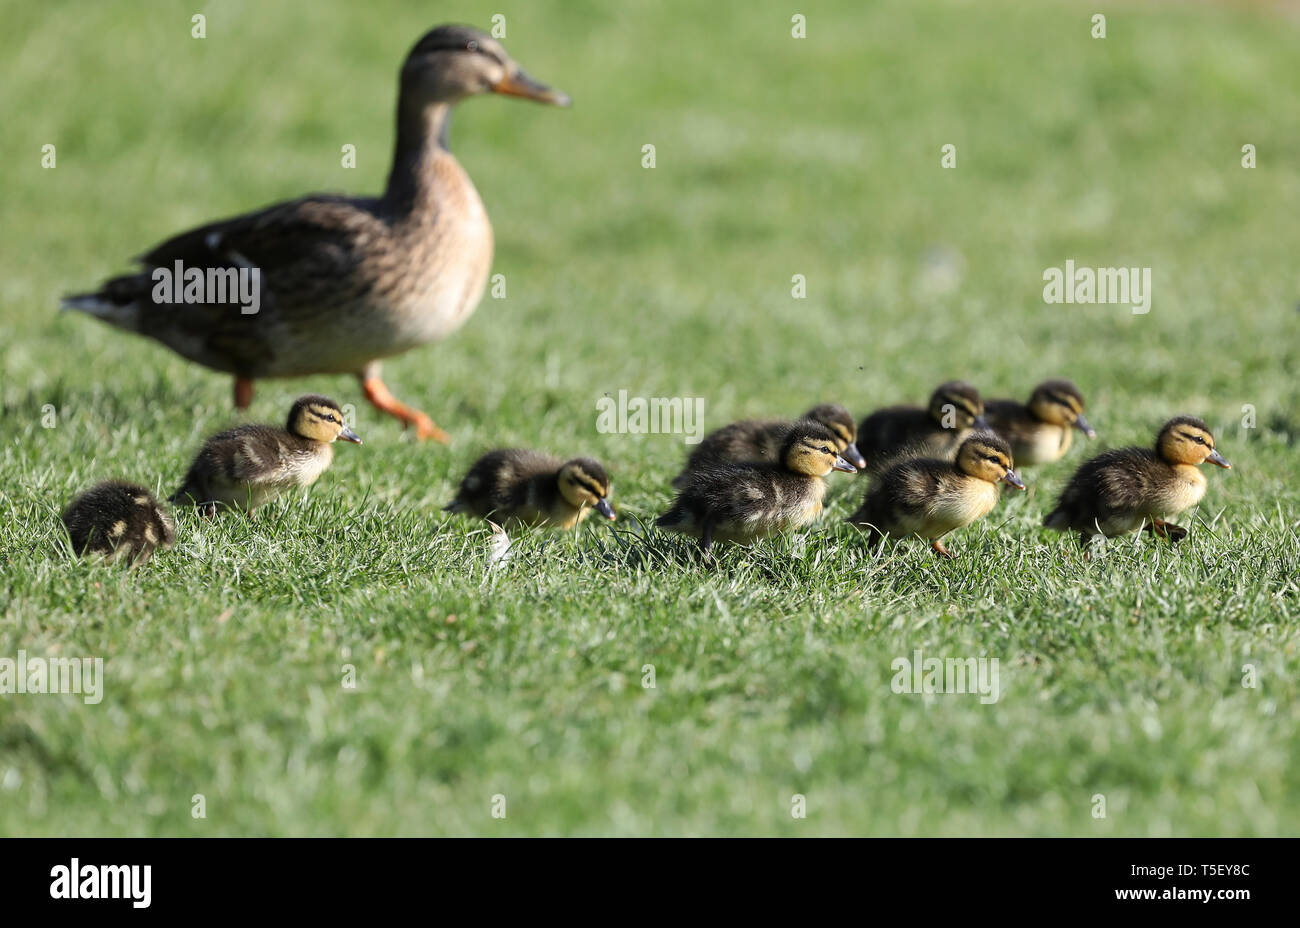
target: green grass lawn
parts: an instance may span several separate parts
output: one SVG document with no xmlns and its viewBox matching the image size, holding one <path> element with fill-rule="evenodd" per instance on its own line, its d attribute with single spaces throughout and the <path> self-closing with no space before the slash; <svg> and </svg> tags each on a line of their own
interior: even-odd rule
<svg viewBox="0 0 1300 928">
<path fill-rule="evenodd" d="M 1092 5 L 1069 2 L 536 3 L 207 4 L 207 39 L 189 37 L 194 4 L 129 2 L 7 3 L 3 15 L 0 339 L 0 655 L 103 656 L 104 701 L 90 707 L 74 696 L 0 696 L 0 835 L 682 835 L 1274 835 L 1300 832 L 1299 357 L 1295 224 L 1300 202 L 1298 20 L 1263 4 L 1109 3 L 1106 39 L 1090 38 Z M 350 377 L 261 382 L 252 417 L 279 422 L 296 394 L 316 390 L 355 405 L 364 447 L 346 446 L 312 493 L 274 503 L 255 521 L 178 514 L 178 545 L 132 573 L 63 557 L 57 512 L 78 489 L 112 475 L 171 491 L 203 436 L 234 421 L 228 379 L 56 305 L 61 293 L 89 288 L 155 242 L 190 225 L 314 190 L 377 193 L 387 175 L 397 65 L 433 17 L 487 27 L 494 12 L 507 14 L 506 47 L 536 76 L 574 95 L 568 112 L 502 99 L 471 100 L 456 113 L 451 144 L 488 204 L 507 288 L 453 338 L 388 363 L 389 386 L 454 434 L 453 446 L 417 445 L 365 405 Z M 840 521 L 860 500 L 864 483 L 835 474 L 825 521 L 805 537 L 728 549 L 708 568 L 649 525 L 686 450 L 679 436 L 599 434 L 595 402 L 605 394 L 703 397 L 709 426 L 840 400 L 859 415 L 964 376 L 990 395 L 1023 396 L 1046 376 L 1070 376 L 1083 388 L 1100 440 L 1026 476 L 1032 488 L 949 540 L 954 562 L 907 542 L 874 557 Z M 1183 412 L 1205 417 L 1235 469 L 1208 473 L 1209 491 L 1180 547 L 1129 538 L 1092 563 L 1039 523 L 1075 464 L 1101 447 L 1148 442 L 1164 419 Z M 621 520 L 566 536 L 521 533 L 505 566 L 490 566 L 487 531 L 438 511 L 477 454 L 504 443 L 600 457 L 612 472 Z M 1043 303 L 1042 272 L 1069 259 L 1080 265 L 1152 267 L 1152 310 Z M 895 695 L 891 663 L 919 648 L 928 656 L 998 658 L 1002 698 Z M 807 15 L 808 39 L 790 37 L 794 12 Z M 342 145 L 357 145 L 357 169 L 340 167 Z M 57 168 L 41 169 L 42 145 L 57 145 Z M 942 145 L 957 146 L 957 168 L 940 168 Z M 1242 145 L 1256 145 L 1258 167 L 1242 168 Z M 794 274 L 806 276 L 807 299 L 791 298 Z M 656 145 L 656 168 L 642 168 L 642 145 Z"/>
</svg>

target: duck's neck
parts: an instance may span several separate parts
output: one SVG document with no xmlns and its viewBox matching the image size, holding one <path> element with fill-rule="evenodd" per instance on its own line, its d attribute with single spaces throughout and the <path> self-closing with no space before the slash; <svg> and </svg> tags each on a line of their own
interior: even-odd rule
<svg viewBox="0 0 1300 928">
<path fill-rule="evenodd" d="M 399 215 L 406 215 L 433 204 L 440 175 L 436 166 L 439 157 L 445 150 L 446 135 L 452 107 L 450 103 L 414 102 L 404 93 L 399 97 L 395 151 L 384 199 L 390 208 Z"/>
</svg>

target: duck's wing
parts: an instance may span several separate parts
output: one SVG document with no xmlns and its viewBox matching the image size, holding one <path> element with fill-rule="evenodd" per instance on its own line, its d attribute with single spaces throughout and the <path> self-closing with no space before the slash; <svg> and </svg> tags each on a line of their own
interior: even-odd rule
<svg viewBox="0 0 1300 928">
<path fill-rule="evenodd" d="M 168 239 L 136 258 L 143 270 L 108 280 L 98 291 L 67 297 L 64 306 L 88 312 L 118 327 L 153 337 L 193 360 L 228 372 L 253 374 L 270 365 L 281 329 L 301 325 L 328 308 L 359 298 L 373 286 L 373 276 L 361 272 L 362 258 L 373 251 L 387 229 L 376 208 L 377 201 L 333 196 L 311 196 L 199 227 Z M 173 280 L 179 266 L 183 275 L 197 269 L 204 277 L 204 301 L 168 301 L 183 296 L 185 280 Z M 208 280 L 225 289 L 211 294 Z M 164 279 L 156 271 L 169 272 Z"/>
</svg>

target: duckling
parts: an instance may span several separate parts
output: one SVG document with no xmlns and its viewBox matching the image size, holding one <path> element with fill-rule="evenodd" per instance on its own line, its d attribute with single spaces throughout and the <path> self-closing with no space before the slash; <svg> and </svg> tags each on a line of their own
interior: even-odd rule
<svg viewBox="0 0 1300 928">
<path fill-rule="evenodd" d="M 474 183 L 448 149 L 448 125 L 453 106 L 472 95 L 493 93 L 567 107 L 570 98 L 530 78 L 491 35 L 469 27 L 445 24 L 425 34 L 409 52 L 400 73 L 394 156 L 382 197 L 307 196 L 177 234 L 139 257 L 140 271 L 108 280 L 97 291 L 65 297 L 63 307 L 81 311 L 126 331 L 153 338 L 191 361 L 234 376 L 235 406 L 244 410 L 252 400 L 254 379 L 330 373 L 355 374 L 373 406 L 415 428 L 419 438 L 449 439 L 424 412 L 397 401 L 380 378 L 380 360 L 447 337 L 464 323 L 480 302 L 493 262 L 493 230 Z M 186 300 L 183 309 L 169 303 L 183 282 L 171 280 L 171 295 L 159 292 L 158 273 L 179 275 L 183 267 Z M 195 300 L 190 299 L 190 273 L 200 274 L 206 285 Z"/>
<path fill-rule="evenodd" d="M 1232 465 L 1216 450 L 1214 437 L 1201 419 L 1184 415 L 1168 421 L 1159 432 L 1153 449 L 1134 447 L 1108 450 L 1083 463 L 1063 491 L 1056 507 L 1043 522 L 1050 529 L 1079 532 L 1079 543 L 1086 548 L 1094 535 L 1114 536 L 1133 532 L 1143 528 L 1176 542 L 1187 535 L 1187 530 L 1166 520 L 1199 503 L 1207 489 L 1206 477 L 1197 467 L 1207 461 L 1228 470 Z"/>
<path fill-rule="evenodd" d="M 332 399 L 311 393 L 301 397 L 291 407 L 285 429 L 267 425 L 244 425 L 217 434 L 207 439 L 193 461 L 181 487 L 171 497 L 171 502 L 196 505 L 208 516 L 215 514 L 218 503 L 249 513 L 289 489 L 312 485 L 333 462 L 333 442 L 338 439 L 361 445 L 362 439 L 344 423 L 340 407 Z"/>
<path fill-rule="evenodd" d="M 941 542 L 942 537 L 985 516 L 996 504 L 1000 495 L 997 485 L 1000 481 L 1023 491 L 1026 487 L 1014 470 L 1013 456 L 1009 445 L 991 432 L 973 434 L 961 444 L 954 461 L 931 458 L 914 458 L 899 462 L 880 473 L 868 491 L 860 508 L 847 519 L 850 523 L 868 528 L 872 546 L 886 535 L 893 537 L 917 535 L 930 541 L 934 551 L 948 559 L 954 556 Z"/>
<path fill-rule="evenodd" d="M 985 414 L 991 429 L 1009 443 L 1016 461 L 1021 467 L 1057 461 L 1070 449 L 1074 429 L 1081 431 L 1090 439 L 1096 438 L 1096 433 L 1083 414 L 1085 406 L 1082 395 L 1073 382 L 1063 379 L 1052 379 L 1040 383 L 1033 391 L 1026 405 L 1009 399 L 990 400 L 985 403 Z"/>
<path fill-rule="evenodd" d="M 962 443 L 973 430 L 985 430 L 989 426 L 984 416 L 984 405 L 977 389 L 964 381 L 949 381 L 939 386 L 932 394 L 927 408 L 905 405 L 884 408 L 869 415 L 858 425 L 857 446 L 867 464 L 878 466 L 902 454 L 908 457 L 937 458 L 951 461 Z"/>
<path fill-rule="evenodd" d="M 833 470 L 854 474 L 857 469 L 839 454 L 834 433 L 817 423 L 807 420 L 797 423 L 788 432 L 775 461 L 713 461 L 686 473 L 686 480 L 670 509 L 656 520 L 657 527 L 699 538 L 701 549 L 707 553 L 715 540 L 748 543 L 773 533 L 796 529 L 812 522 L 821 514 L 826 486 L 823 478 Z"/>
<path fill-rule="evenodd" d="M 742 420 L 710 432 L 691 453 L 683 470 L 673 481 L 674 488 L 680 489 L 686 485 L 689 471 L 716 463 L 732 461 L 777 461 L 790 429 L 799 427 L 802 423 L 783 420 Z M 855 444 L 857 431 L 853 418 L 843 406 L 831 403 L 814 406 L 800 418 L 820 424 L 832 433 L 835 450 L 857 469 L 866 465 Z"/>
<path fill-rule="evenodd" d="M 564 462 L 548 454 L 530 449 L 495 449 L 478 458 L 462 481 L 456 498 L 444 507 L 444 511 L 467 514 L 497 522 L 557 527 L 567 531 L 587 518 L 593 510 L 612 522 L 617 516 L 610 502 L 611 482 L 603 466 L 592 458 L 580 457 Z"/>
<path fill-rule="evenodd" d="M 99 554 L 109 561 L 122 560 L 130 564 L 141 564 L 148 560 L 156 550 L 169 548 L 175 541 L 174 523 L 170 514 L 144 487 L 117 480 L 110 480 L 98 484 L 77 496 L 60 516 L 76 552 L 83 555 Z"/>
</svg>

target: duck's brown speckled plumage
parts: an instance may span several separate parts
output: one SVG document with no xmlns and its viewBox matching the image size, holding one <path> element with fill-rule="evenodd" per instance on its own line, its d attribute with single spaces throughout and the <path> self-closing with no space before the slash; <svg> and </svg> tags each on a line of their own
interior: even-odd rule
<svg viewBox="0 0 1300 928">
<path fill-rule="evenodd" d="M 473 464 L 460 484 L 456 498 L 445 507 L 445 511 L 470 515 L 506 525 L 536 525 L 571 529 L 595 511 L 611 520 L 616 516 L 608 500 L 612 491 L 610 480 L 603 466 L 592 458 L 576 458 L 566 462 L 546 453 L 526 448 L 504 448 L 486 453 Z"/>
<path fill-rule="evenodd" d="M 1187 530 L 1166 521 L 1201 501 L 1208 484 L 1198 465 L 1207 461 L 1226 468 L 1230 466 L 1215 449 L 1214 437 L 1201 419 L 1181 415 L 1164 424 L 1153 448 L 1130 447 L 1106 451 L 1081 464 L 1065 488 L 1055 508 L 1044 520 L 1045 527 L 1078 533 L 1080 542 L 1086 544 L 1094 535 L 1117 536 L 1144 528 L 1177 541 L 1187 534 Z"/>
<path fill-rule="evenodd" d="M 448 336 L 474 312 L 486 285 L 493 256 L 493 233 L 484 206 L 469 176 L 444 145 L 452 106 L 469 95 L 491 91 L 565 105 L 568 98 L 528 79 L 491 36 L 469 27 L 443 26 L 428 33 L 408 54 L 401 76 L 394 157 L 386 191 L 380 198 L 313 195 L 199 227 L 164 241 L 140 257 L 141 271 L 109 280 L 98 291 L 66 298 L 65 306 L 87 312 L 115 326 L 156 339 L 188 359 L 236 377 L 236 403 L 242 407 L 251 400 L 253 379 L 351 372 L 362 380 L 367 397 L 380 409 L 416 426 L 422 437 L 446 437 L 427 416 L 395 400 L 379 380 L 379 360 Z M 177 304 L 154 301 L 154 269 L 173 270 L 178 261 L 184 269 L 256 269 L 260 275 L 260 306 L 254 314 L 236 301 Z"/>
<path fill-rule="evenodd" d="M 108 560 L 137 564 L 147 561 L 154 552 L 171 546 L 175 538 L 174 523 L 170 514 L 146 488 L 114 479 L 96 485 L 77 496 L 67 507 L 61 517 L 75 552 L 85 555 L 101 555 Z"/>
</svg>

